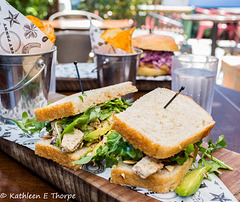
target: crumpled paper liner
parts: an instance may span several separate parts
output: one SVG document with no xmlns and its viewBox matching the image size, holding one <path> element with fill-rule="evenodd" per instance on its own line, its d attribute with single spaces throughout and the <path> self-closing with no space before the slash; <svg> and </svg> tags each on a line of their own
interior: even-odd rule
<svg viewBox="0 0 240 202">
<path fill-rule="evenodd" d="M 0 54 L 17 54 L 40 53 L 49 51 L 53 48 L 53 44 L 43 32 L 22 14 L 14 8 L 7 2 L 5 0 L 1 0 L 0 9 Z"/>
<path fill-rule="evenodd" d="M 90 30 L 89 28 L 90 33 L 90 37 L 92 49 L 94 53 L 103 54 L 132 54 L 118 48 L 116 48 L 106 42 L 100 37 L 104 30 L 101 30 L 92 23 L 90 23 Z M 91 19 L 90 20 L 91 22 Z"/>
</svg>

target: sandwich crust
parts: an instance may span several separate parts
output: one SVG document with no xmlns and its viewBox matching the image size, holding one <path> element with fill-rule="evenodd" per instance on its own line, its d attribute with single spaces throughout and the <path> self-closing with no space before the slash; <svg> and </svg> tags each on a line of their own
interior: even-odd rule
<svg viewBox="0 0 240 202">
<path fill-rule="evenodd" d="M 78 114 L 83 112 L 89 107 L 93 105 L 97 105 L 105 102 L 112 99 L 118 98 L 127 94 L 132 93 L 137 91 L 136 87 L 132 85 L 132 82 L 126 82 L 118 84 L 93 90 L 85 91 L 86 96 L 83 96 L 82 95 L 82 93 L 77 93 L 66 97 L 45 107 L 36 109 L 34 111 L 36 117 L 39 122 L 47 121 L 51 121 L 57 119 L 67 117 Z M 83 102 L 79 97 L 79 96 L 83 97 Z"/>
<path fill-rule="evenodd" d="M 72 169 L 75 170 L 79 169 L 79 166 L 81 165 L 73 164 L 72 163 L 73 161 L 77 161 L 78 160 L 85 155 L 86 155 L 89 150 L 94 148 L 97 144 L 98 143 L 93 144 L 89 147 L 84 147 L 75 151 L 71 153 L 61 151 L 60 149 L 55 146 L 49 143 L 52 141 L 49 139 L 42 139 L 38 141 L 35 146 L 35 154 L 39 156 L 43 157 L 47 159 L 50 159 L 64 166 Z"/>
<path fill-rule="evenodd" d="M 169 146 L 163 145 L 158 144 L 157 142 L 155 143 L 147 137 L 141 134 L 141 133 L 134 129 L 130 127 L 124 122 L 116 116 L 114 116 L 114 122 L 112 128 L 118 132 L 124 138 L 130 143 L 140 150 L 142 151 L 149 156 L 154 157 L 158 159 L 162 159 L 170 157 L 174 155 L 179 152 L 185 148 L 190 144 L 198 142 L 209 134 L 213 126 L 213 125 L 210 126 L 205 129 L 200 133 L 188 139 L 187 139 L 176 145 Z"/>
<path fill-rule="evenodd" d="M 173 38 L 169 36 L 164 35 L 148 34 L 149 35 L 144 35 L 138 36 L 133 38 L 133 47 L 138 48 L 145 50 L 162 51 L 171 51 L 171 52 L 175 51 L 179 51 L 179 50 L 178 46 Z"/>
<path fill-rule="evenodd" d="M 145 95 L 139 99 L 130 107 L 125 111 L 114 116 L 114 121 L 112 127 L 115 130 L 130 143 L 148 155 L 158 159 L 162 159 L 170 157 L 184 149 L 190 144 L 198 142 L 209 134 L 215 123 L 211 116 L 202 108 L 190 98 L 179 94 L 170 105 L 165 110 L 164 108 L 165 104 L 172 98 L 175 92 L 162 88 L 158 88 Z"/>
<path fill-rule="evenodd" d="M 125 164 L 121 162 L 116 166 L 114 166 L 111 170 L 111 181 L 109 182 L 122 185 L 128 185 L 138 187 L 143 187 L 149 190 L 154 191 L 160 193 L 166 193 L 170 191 L 174 191 L 180 184 L 184 176 L 191 167 L 194 160 L 197 154 L 197 150 L 196 148 L 192 155 L 193 157 L 188 158 L 188 160 L 182 165 L 174 165 L 172 171 L 168 171 L 167 169 L 162 169 L 144 179 L 134 173 L 132 169 L 132 165 Z"/>
</svg>

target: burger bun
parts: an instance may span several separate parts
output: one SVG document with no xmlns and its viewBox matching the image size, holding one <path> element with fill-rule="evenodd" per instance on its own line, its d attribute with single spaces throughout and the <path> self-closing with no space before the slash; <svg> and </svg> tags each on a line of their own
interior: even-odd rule
<svg viewBox="0 0 240 202">
<path fill-rule="evenodd" d="M 147 63 L 146 65 L 143 64 L 139 66 L 137 73 L 138 76 L 144 76 L 148 77 L 152 76 L 152 77 L 165 75 L 169 74 L 170 68 L 166 65 L 162 65 L 161 68 L 157 69 L 149 67 Z"/>
<path fill-rule="evenodd" d="M 164 35 L 148 34 L 149 35 L 144 35 L 138 36 L 133 38 L 133 47 L 145 50 L 162 51 L 169 51 L 173 52 L 175 51 L 179 51 L 179 50 L 178 46 L 173 38 L 169 36 Z"/>
</svg>

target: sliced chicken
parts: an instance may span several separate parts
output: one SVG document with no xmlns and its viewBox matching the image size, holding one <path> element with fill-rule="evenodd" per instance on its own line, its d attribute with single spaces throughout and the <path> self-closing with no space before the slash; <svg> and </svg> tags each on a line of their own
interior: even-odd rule
<svg viewBox="0 0 240 202">
<path fill-rule="evenodd" d="M 136 174 L 140 176 L 140 177 L 144 179 L 161 169 L 164 165 L 161 163 L 157 161 L 159 160 L 149 157 L 150 156 L 145 156 L 147 157 L 142 158 L 139 162 L 134 165 L 133 168 L 132 168 L 135 173 Z"/>
<path fill-rule="evenodd" d="M 74 133 L 73 134 L 69 133 L 64 134 L 63 137 L 61 145 L 62 151 L 67 152 L 72 152 L 76 150 L 82 142 L 82 140 L 84 136 L 84 135 L 80 130 L 76 129 L 74 129 Z"/>
</svg>

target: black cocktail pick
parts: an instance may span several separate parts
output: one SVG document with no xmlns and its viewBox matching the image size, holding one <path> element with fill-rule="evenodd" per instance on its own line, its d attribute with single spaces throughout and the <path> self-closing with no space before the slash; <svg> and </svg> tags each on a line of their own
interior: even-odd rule
<svg viewBox="0 0 240 202">
<path fill-rule="evenodd" d="M 81 89 L 82 95 L 84 95 L 84 91 L 82 85 L 80 76 L 77 65 L 77 61 L 74 61 L 74 63 L 77 73 L 78 79 Z"/>
<path fill-rule="evenodd" d="M 178 96 L 176 95 L 179 95 L 181 91 L 185 89 L 185 88 L 183 85 L 179 90 L 169 101 L 164 107 L 165 110 L 169 104 Z"/>
</svg>

